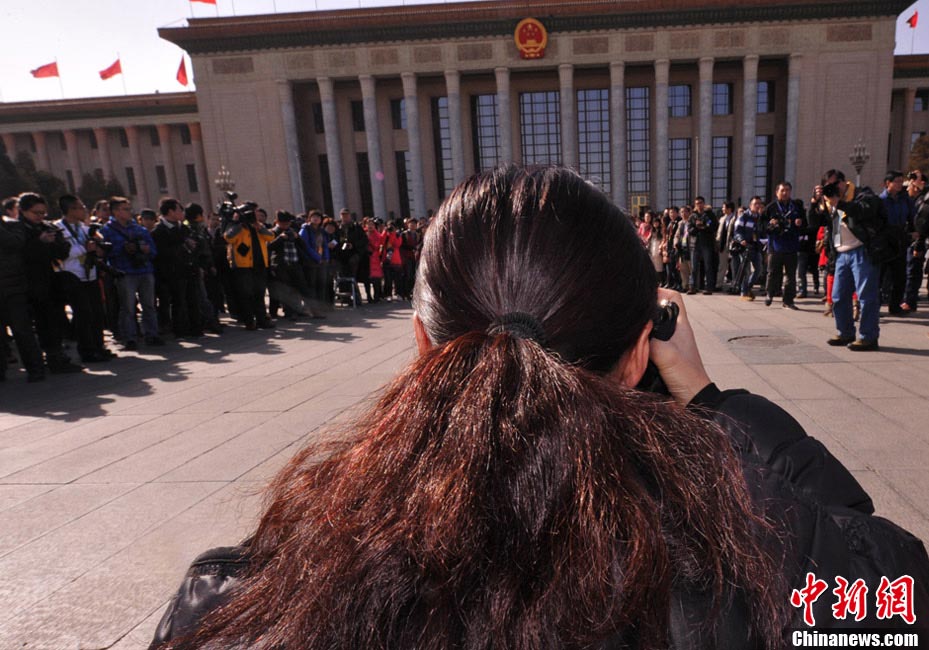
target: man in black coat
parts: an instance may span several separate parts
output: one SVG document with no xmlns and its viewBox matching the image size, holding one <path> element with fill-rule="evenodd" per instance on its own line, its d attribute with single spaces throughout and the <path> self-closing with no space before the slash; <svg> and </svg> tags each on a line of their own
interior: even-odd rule
<svg viewBox="0 0 929 650">
<path fill-rule="evenodd" d="M 29 310 L 27 280 L 23 255 L 26 239 L 26 229 L 18 220 L 10 221 L 3 219 L 0 223 L 0 330 L 6 327 L 10 328 L 15 339 L 21 360 L 28 373 L 28 381 L 33 382 L 44 380 L 45 376 L 42 353 L 33 331 Z M 6 375 L 7 357 L 6 350 L 0 350 L 0 381 L 5 380 Z"/>
<path fill-rule="evenodd" d="M 24 193 L 19 196 L 20 223 L 25 233 L 25 242 L 23 250 L 30 306 L 35 323 L 40 345 L 45 353 L 47 367 L 53 374 L 79 372 L 84 368 L 72 362 L 62 348 L 63 330 L 65 323 L 64 313 L 58 292 L 55 270 L 69 255 L 70 245 L 56 226 L 46 221 L 48 207 L 45 199 L 36 193 Z"/>
<path fill-rule="evenodd" d="M 196 269 L 193 252 L 196 248 L 196 240 L 192 238 L 189 228 L 182 223 L 186 212 L 179 201 L 172 198 L 164 198 L 159 202 L 160 221 L 151 232 L 159 255 L 154 259 L 159 322 L 164 329 L 170 323 L 175 337 L 202 336 L 202 330 L 196 286 Z"/>
<path fill-rule="evenodd" d="M 696 293 L 697 286 L 701 284 L 702 277 L 703 294 L 710 295 L 715 291 L 715 279 L 714 251 L 717 226 L 717 219 L 713 211 L 706 206 L 704 197 L 698 195 L 694 201 L 693 212 L 690 217 L 688 229 L 693 243 L 692 263 L 692 281 L 689 293 Z"/>
</svg>

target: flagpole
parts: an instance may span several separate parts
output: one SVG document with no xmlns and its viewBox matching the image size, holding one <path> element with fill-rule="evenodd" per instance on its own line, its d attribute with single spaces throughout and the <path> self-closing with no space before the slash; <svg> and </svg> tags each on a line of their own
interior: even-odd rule
<svg viewBox="0 0 929 650">
<path fill-rule="evenodd" d="M 915 27 L 911 29 L 911 55 L 914 53 L 915 39 Z"/>
<path fill-rule="evenodd" d="M 59 69 L 57 64 L 58 64 L 57 58 L 56 56 L 55 62 L 56 66 L 56 70 L 59 74 L 57 75 L 62 101 L 64 98 L 64 94 L 63 85 L 60 73 L 60 69 Z"/>
<path fill-rule="evenodd" d="M 124 96 L 127 96 L 128 94 L 125 81 L 125 74 L 122 69 L 120 52 L 117 52 L 117 60 L 120 66 L 120 76 L 122 84 L 124 91 Z"/>
<path fill-rule="evenodd" d="M 236 16 L 235 1 L 233 0 L 231 0 L 231 4 L 233 15 L 234 16 Z"/>
</svg>

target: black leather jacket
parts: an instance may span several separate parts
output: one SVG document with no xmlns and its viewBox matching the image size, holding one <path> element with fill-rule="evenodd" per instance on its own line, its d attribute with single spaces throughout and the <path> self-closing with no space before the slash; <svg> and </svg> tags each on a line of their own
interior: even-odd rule
<svg viewBox="0 0 929 650">
<path fill-rule="evenodd" d="M 808 570 L 834 587 L 836 575 L 853 579 L 866 571 L 868 566 L 904 566 L 916 582 L 917 623 L 905 631 L 926 630 L 929 625 L 929 558 L 921 541 L 882 518 L 873 516 L 873 501 L 852 475 L 821 443 L 807 435 L 799 423 L 782 408 L 762 397 L 743 391 L 720 391 L 711 383 L 688 405 L 718 424 L 729 434 L 737 451 L 741 454 L 747 481 L 755 503 L 783 534 L 783 566 L 788 586 L 801 589 Z M 241 546 L 213 549 L 196 558 L 157 627 L 151 650 L 196 628 L 204 616 L 225 602 L 249 564 L 247 542 Z M 710 596 L 704 593 L 675 592 L 668 623 L 672 648 L 678 649 L 755 647 L 747 641 L 750 625 L 748 608 L 737 593 L 721 616 L 712 639 L 705 637 L 704 625 L 710 609 Z M 818 629 L 833 627 L 902 627 L 901 621 L 875 621 L 873 606 L 864 622 L 837 621 L 832 617 L 830 591 L 813 605 Z M 634 641 L 618 636 L 605 641 L 600 650 L 635 647 Z M 791 627 L 804 627 L 799 609 Z M 877 584 L 868 584 L 871 601 Z"/>
</svg>

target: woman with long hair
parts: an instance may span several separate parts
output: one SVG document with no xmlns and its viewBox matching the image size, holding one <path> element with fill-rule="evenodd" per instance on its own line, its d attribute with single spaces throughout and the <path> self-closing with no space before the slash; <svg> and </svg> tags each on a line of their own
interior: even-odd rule
<svg viewBox="0 0 929 650">
<path fill-rule="evenodd" d="M 650 338 L 659 295 L 652 263 L 631 222 L 600 192 L 564 168 L 529 170 L 511 167 L 472 177 L 453 191 L 431 224 L 423 246 L 413 302 L 418 358 L 393 381 L 335 450 L 304 449 L 275 477 L 257 530 L 241 547 L 210 552 L 196 562 L 160 624 L 153 648 L 366 649 L 780 647 L 789 616 L 788 586 L 802 586 L 801 575 L 814 559 L 824 574 L 835 567 L 816 545 L 836 538 L 817 536 L 821 506 L 795 496 L 802 489 L 866 512 L 870 502 L 855 481 L 784 412 L 760 397 L 719 392 L 706 375 L 679 294 L 661 292 L 680 309 L 675 333 L 667 342 Z M 822 454 L 815 475 L 800 467 L 778 468 L 783 449 L 799 441 Z M 651 358 L 673 398 L 637 390 Z M 751 419 L 759 408 L 776 430 Z M 749 419 L 739 427 L 731 422 L 738 413 Z"/>
</svg>

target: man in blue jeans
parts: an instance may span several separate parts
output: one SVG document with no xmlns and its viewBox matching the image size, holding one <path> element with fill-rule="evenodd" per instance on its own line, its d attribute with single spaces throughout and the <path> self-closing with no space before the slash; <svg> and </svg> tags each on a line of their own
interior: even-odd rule
<svg viewBox="0 0 929 650">
<path fill-rule="evenodd" d="M 142 309 L 142 330 L 147 346 L 162 346 L 164 342 L 158 335 L 158 323 L 155 308 L 155 281 L 152 260 L 158 252 L 148 230 L 134 221 L 129 200 L 123 197 L 113 197 L 108 201 L 112 216 L 101 232 L 105 240 L 113 245 L 107 259 L 123 275 L 116 280 L 119 303 L 119 334 L 126 350 L 137 350 L 136 296 Z"/>
<path fill-rule="evenodd" d="M 870 260 L 865 243 L 867 234 L 875 215 L 868 214 L 853 202 L 839 201 L 846 194 L 847 185 L 842 174 L 835 173 L 827 184 L 814 190 L 814 200 L 822 200 L 824 208 L 821 212 L 826 230 L 825 236 L 835 251 L 836 259 L 833 292 L 833 312 L 838 333 L 826 342 L 831 346 L 845 345 L 852 351 L 878 350 L 880 301 L 879 296 L 879 269 Z M 862 308 L 857 338 L 853 318 L 852 295 L 856 291 Z"/>
</svg>

